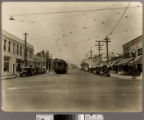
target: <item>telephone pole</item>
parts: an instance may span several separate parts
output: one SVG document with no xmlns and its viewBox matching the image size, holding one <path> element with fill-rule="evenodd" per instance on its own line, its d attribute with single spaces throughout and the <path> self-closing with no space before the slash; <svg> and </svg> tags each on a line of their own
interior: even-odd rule
<svg viewBox="0 0 144 120">
<path fill-rule="evenodd" d="M 90 50 L 90 62 L 92 68 L 92 66 L 93 54 L 93 52 L 94 51 Z"/>
<path fill-rule="evenodd" d="M 25 32 L 24 35 L 25 39 L 25 43 L 24 56 L 24 63 L 26 67 L 27 65 L 27 37 L 28 33 Z"/>
<path fill-rule="evenodd" d="M 108 47 L 108 43 L 112 41 L 108 40 L 111 39 L 107 37 L 109 36 L 106 36 L 103 42 L 107 43 L 106 44 L 106 48 L 107 60 L 107 65 L 109 65 L 109 54 Z"/>
<path fill-rule="evenodd" d="M 49 71 L 51 71 L 53 66 L 52 65 L 52 55 L 54 54 L 49 54 L 49 61 L 50 59 L 49 66 Z"/>
<path fill-rule="evenodd" d="M 103 41 L 97 41 L 95 42 L 99 43 L 94 45 L 99 47 L 98 48 L 97 50 L 99 51 L 99 56 L 98 54 L 99 58 L 99 65 L 101 62 L 101 58 L 100 57 L 102 48 L 101 50 L 101 46 L 104 46 L 100 43 Z"/>
</svg>

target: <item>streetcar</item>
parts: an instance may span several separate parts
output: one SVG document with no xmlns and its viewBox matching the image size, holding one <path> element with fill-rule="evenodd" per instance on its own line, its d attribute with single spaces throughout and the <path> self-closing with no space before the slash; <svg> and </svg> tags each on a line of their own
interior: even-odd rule
<svg viewBox="0 0 144 120">
<path fill-rule="evenodd" d="M 68 70 L 67 65 L 67 64 L 65 60 L 61 59 L 55 59 L 54 62 L 54 70 L 56 73 L 57 74 L 63 74 L 67 73 L 67 68 Z"/>
</svg>

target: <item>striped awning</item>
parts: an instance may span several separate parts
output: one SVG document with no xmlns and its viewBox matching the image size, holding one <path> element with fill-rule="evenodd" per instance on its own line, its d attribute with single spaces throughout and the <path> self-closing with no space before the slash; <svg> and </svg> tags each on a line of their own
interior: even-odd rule
<svg viewBox="0 0 144 120">
<path fill-rule="evenodd" d="M 123 66 L 128 65 L 129 62 L 132 61 L 133 58 L 126 58 L 124 59 L 123 59 L 119 62 L 116 64 L 115 65 L 119 66 Z"/>
<path fill-rule="evenodd" d="M 112 66 L 115 65 L 121 61 L 119 60 L 115 60 L 117 61 L 112 62 L 111 66 L 112 64 Z"/>
<path fill-rule="evenodd" d="M 138 56 L 137 56 L 134 61 L 136 65 L 137 64 L 142 64 L 142 55 Z M 133 65 L 133 60 L 129 62 L 128 65 L 131 66 Z"/>
</svg>

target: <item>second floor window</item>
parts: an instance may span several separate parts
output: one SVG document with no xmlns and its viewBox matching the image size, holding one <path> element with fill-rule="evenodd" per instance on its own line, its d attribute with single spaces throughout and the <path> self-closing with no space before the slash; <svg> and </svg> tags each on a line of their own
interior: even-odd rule
<svg viewBox="0 0 144 120">
<path fill-rule="evenodd" d="M 20 46 L 20 55 L 22 55 L 22 46 Z"/>
<path fill-rule="evenodd" d="M 17 45 L 17 55 L 19 55 L 19 45 Z"/>
<path fill-rule="evenodd" d="M 15 43 L 13 43 L 13 52 L 15 55 Z"/>
<path fill-rule="evenodd" d="M 7 40 L 4 40 L 4 51 L 6 51 L 6 48 Z"/>
<path fill-rule="evenodd" d="M 142 55 L 142 48 L 138 49 L 138 56 L 141 55 Z"/>
<path fill-rule="evenodd" d="M 9 42 L 8 47 L 8 52 L 11 52 L 11 42 Z"/>
</svg>

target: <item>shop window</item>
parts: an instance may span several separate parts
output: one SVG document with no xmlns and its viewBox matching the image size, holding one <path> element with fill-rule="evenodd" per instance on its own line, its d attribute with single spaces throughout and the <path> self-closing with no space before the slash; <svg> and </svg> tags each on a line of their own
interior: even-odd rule
<svg viewBox="0 0 144 120">
<path fill-rule="evenodd" d="M 21 62 L 23 62 L 19 59 L 16 59 L 16 71 L 19 72 L 21 71 Z"/>
<path fill-rule="evenodd" d="M 11 42 L 9 42 L 8 47 L 8 52 L 11 52 Z"/>
<path fill-rule="evenodd" d="M 16 71 L 19 72 L 21 71 L 21 65 L 19 64 L 17 64 Z"/>
<path fill-rule="evenodd" d="M 141 55 L 142 55 L 142 48 L 138 49 L 138 56 Z"/>
<path fill-rule="evenodd" d="M 7 40 L 4 40 L 4 51 L 6 51 L 6 48 Z"/>
<path fill-rule="evenodd" d="M 9 58 L 8 57 L 4 57 L 4 72 L 9 72 Z"/>
</svg>

